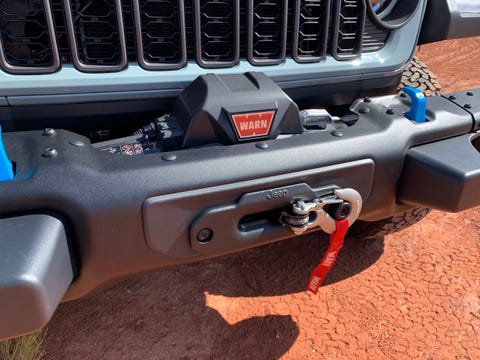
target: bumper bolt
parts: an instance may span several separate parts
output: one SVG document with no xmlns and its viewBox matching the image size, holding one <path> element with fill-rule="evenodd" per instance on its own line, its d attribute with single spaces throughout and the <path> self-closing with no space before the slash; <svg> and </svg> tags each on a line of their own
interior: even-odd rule
<svg viewBox="0 0 480 360">
<path fill-rule="evenodd" d="M 256 143 L 255 146 L 259 149 L 266 149 L 270 146 L 267 143 L 263 142 L 258 142 L 260 143 Z"/>
<path fill-rule="evenodd" d="M 469 91 L 465 94 L 468 96 L 474 96 L 474 93 L 471 91 Z"/>
<path fill-rule="evenodd" d="M 464 108 L 469 109 L 473 108 L 472 107 L 471 104 L 466 104 L 465 103 Z"/>
<path fill-rule="evenodd" d="M 370 113 L 370 109 L 368 108 L 363 107 L 359 109 L 359 113 L 364 114 L 368 113 L 369 111 Z"/>
<path fill-rule="evenodd" d="M 172 161 L 176 160 L 177 156 L 174 154 L 165 154 L 161 156 L 162 159 L 166 161 Z"/>
<path fill-rule="evenodd" d="M 209 242 L 212 238 L 213 236 L 213 232 L 211 229 L 207 228 L 202 228 L 197 235 L 197 241 L 203 244 L 205 244 Z"/>
<path fill-rule="evenodd" d="M 365 97 L 364 100 L 365 103 L 371 103 L 371 101 L 372 101 L 370 97 Z"/>
<path fill-rule="evenodd" d="M 51 136 L 49 137 L 56 135 L 56 131 L 52 128 L 45 128 L 42 133 L 43 136 Z"/>
<path fill-rule="evenodd" d="M 69 144 L 73 146 L 81 147 L 85 145 L 85 143 L 79 140 L 71 140 L 73 141 L 69 141 Z"/>
<path fill-rule="evenodd" d="M 395 113 L 394 109 L 390 108 L 386 110 L 386 113 L 389 115 L 394 115 Z"/>
<path fill-rule="evenodd" d="M 456 100 L 456 96 L 454 95 L 450 95 L 449 98 L 451 100 Z"/>
<path fill-rule="evenodd" d="M 58 155 L 58 151 L 54 148 L 46 148 L 42 154 L 42 157 L 49 158 L 53 158 L 57 156 Z"/>
</svg>

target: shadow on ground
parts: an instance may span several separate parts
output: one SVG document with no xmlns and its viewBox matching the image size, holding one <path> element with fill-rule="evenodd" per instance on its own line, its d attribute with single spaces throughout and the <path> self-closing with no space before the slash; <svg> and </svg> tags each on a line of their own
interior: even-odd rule
<svg viewBox="0 0 480 360">
<path fill-rule="evenodd" d="M 277 359 L 288 351 L 299 335 L 299 329 L 291 315 L 277 315 L 255 316 L 230 325 L 216 310 L 206 306 L 205 293 L 231 297 L 242 297 L 275 296 L 303 292 L 311 271 L 320 260 L 328 244 L 326 235 L 317 233 L 198 263 L 132 277 L 106 290 L 93 294 L 86 298 L 61 305 L 48 328 L 46 359 L 174 359 L 236 358 Z M 325 281 L 324 287 L 352 276 L 369 267 L 380 257 L 384 250 L 383 238 L 368 240 L 347 238 L 337 263 Z M 262 314 L 268 314 L 268 309 L 263 309 Z"/>
</svg>

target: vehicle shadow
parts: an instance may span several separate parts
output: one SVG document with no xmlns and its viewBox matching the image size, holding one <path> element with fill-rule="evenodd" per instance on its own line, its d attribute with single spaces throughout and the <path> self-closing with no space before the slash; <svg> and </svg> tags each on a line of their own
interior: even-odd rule
<svg viewBox="0 0 480 360">
<path fill-rule="evenodd" d="M 303 292 L 311 271 L 319 261 L 328 245 L 327 236 L 320 233 L 316 233 L 199 263 L 181 266 L 156 272 L 134 276 L 108 289 L 60 306 L 49 325 L 46 340 L 46 359 L 213 359 L 221 358 L 248 359 L 278 359 L 289 350 L 299 335 L 299 329 L 291 315 L 268 315 L 268 309 L 259 315 L 228 323 L 218 311 L 206 305 L 206 294 L 214 294 L 232 298 L 254 298 L 260 296 L 277 296 Z M 359 273 L 373 264 L 382 255 L 384 239 L 366 240 L 347 237 L 344 247 L 335 266 L 326 279 L 323 286 L 328 286 Z"/>
</svg>

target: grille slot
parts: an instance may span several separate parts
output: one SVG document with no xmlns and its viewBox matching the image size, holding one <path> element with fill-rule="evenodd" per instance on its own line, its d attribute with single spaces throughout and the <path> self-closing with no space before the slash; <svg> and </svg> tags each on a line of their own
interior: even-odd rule
<svg viewBox="0 0 480 360">
<path fill-rule="evenodd" d="M 132 2 L 131 0 L 121 0 L 122 4 L 122 10 L 124 27 L 124 31 L 126 43 L 127 57 L 128 61 L 137 61 L 137 53 L 135 37 L 134 21 Z"/>
<path fill-rule="evenodd" d="M 119 71 L 127 66 L 128 61 L 138 63 L 147 70 L 179 69 L 186 65 L 188 59 L 206 68 L 233 67 L 242 59 L 246 59 L 253 65 L 277 65 L 290 56 L 298 63 L 320 62 L 329 54 L 340 60 L 354 59 L 362 54 L 380 50 L 386 42 L 390 33 L 377 27 L 367 15 L 364 0 L 84 0 L 0 0 L 0 65 L 5 71 L 13 73 L 53 73 L 63 64 L 74 64 L 79 71 L 92 72 Z"/>
<path fill-rule="evenodd" d="M 0 64 L 5 71 L 15 73 L 47 73 L 56 71 L 60 65 L 60 61 L 56 40 L 51 9 L 48 0 L 36 2 L 31 1 L 14 2 L 4 0 L 0 2 Z"/>
<path fill-rule="evenodd" d="M 337 60 L 348 60 L 356 58 L 360 56 L 362 51 L 362 40 L 364 31 L 366 14 L 366 8 L 364 0 L 337 0 L 336 4 L 333 33 L 332 54 Z"/>
<path fill-rule="evenodd" d="M 365 27 L 363 36 L 362 49 L 362 53 L 374 52 L 380 50 L 385 44 L 388 38 L 389 33 L 375 26 L 368 16 L 365 22 Z"/>
<path fill-rule="evenodd" d="M 194 0 L 195 21 L 196 61 L 203 67 L 227 67 L 235 65 L 239 61 L 240 41 L 240 11 L 239 0 Z"/>
<path fill-rule="evenodd" d="M 77 68 L 83 71 L 97 72 L 100 71 L 120 71 L 127 65 L 126 46 L 122 13 L 122 9 L 120 0 L 64 0 L 65 20 L 73 62 Z"/>
<path fill-rule="evenodd" d="M 139 0 L 133 0 L 133 10 L 134 14 L 138 56 L 138 60 L 143 68 L 152 70 L 159 69 L 175 69 L 183 67 L 186 62 L 185 16 L 183 0 L 145 0 L 140 3 Z"/>
<path fill-rule="evenodd" d="M 64 15 L 63 8 L 63 0 L 51 0 L 51 4 L 55 27 L 56 37 L 58 48 L 60 55 L 61 63 L 67 64 L 71 63 L 71 56 L 68 41 L 68 37 L 66 28 Z"/>
<path fill-rule="evenodd" d="M 295 24 L 293 34 L 292 57 L 298 62 L 317 62 L 325 58 L 327 46 L 330 6 L 330 0 L 296 0 L 294 18 Z"/>
<path fill-rule="evenodd" d="M 288 0 L 249 0 L 248 23 L 248 40 L 247 44 L 248 60 L 254 65 L 272 65 L 281 63 L 284 59 L 286 55 L 287 31 Z"/>
</svg>

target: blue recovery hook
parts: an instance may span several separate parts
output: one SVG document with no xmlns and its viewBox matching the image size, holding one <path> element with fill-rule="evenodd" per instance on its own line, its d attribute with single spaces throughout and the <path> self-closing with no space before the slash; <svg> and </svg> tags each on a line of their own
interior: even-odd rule
<svg viewBox="0 0 480 360">
<path fill-rule="evenodd" d="M 4 181 L 11 180 L 14 178 L 13 167 L 11 161 L 8 159 L 5 148 L 3 144 L 2 138 L 1 125 L 0 127 L 0 181 Z"/>
<path fill-rule="evenodd" d="M 405 114 L 406 117 L 411 120 L 418 123 L 424 123 L 426 119 L 426 109 L 427 101 L 426 97 L 422 91 L 418 89 L 412 87 L 407 86 L 402 89 L 405 94 L 409 96 L 411 100 L 411 109 L 407 112 Z"/>
</svg>

